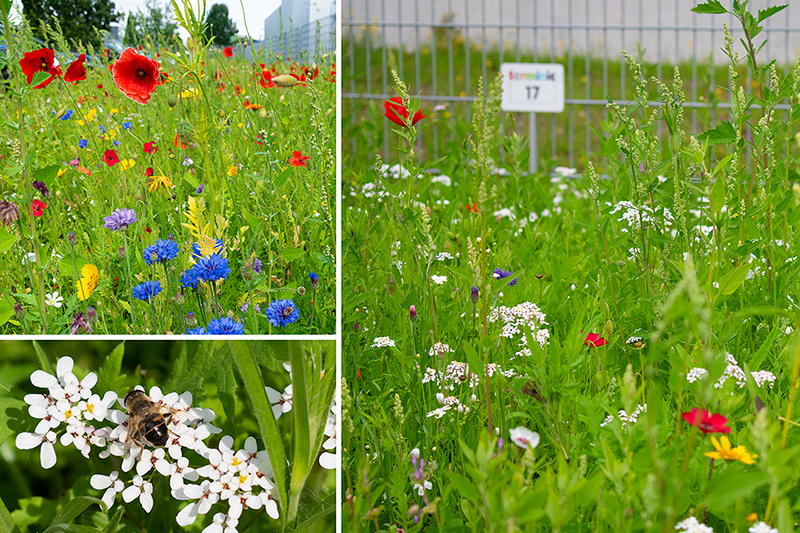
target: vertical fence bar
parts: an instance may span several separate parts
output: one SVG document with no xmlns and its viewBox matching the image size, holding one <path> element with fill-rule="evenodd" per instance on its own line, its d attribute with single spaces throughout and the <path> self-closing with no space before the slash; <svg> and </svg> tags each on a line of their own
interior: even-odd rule
<svg viewBox="0 0 800 533">
<path fill-rule="evenodd" d="M 382 52 L 382 65 L 381 69 L 382 73 L 382 92 L 389 94 L 391 94 L 390 85 L 388 82 L 387 61 L 387 53 L 388 55 L 386 36 L 386 9 L 385 0 L 381 0 L 381 13 Z M 390 129 L 388 120 L 383 120 L 384 132 L 384 152 L 388 158 L 389 150 L 389 137 Z"/>
<path fill-rule="evenodd" d="M 449 95 L 455 95 L 455 88 L 454 49 L 454 36 L 455 32 L 453 27 L 448 27 L 447 31 L 448 39 L 448 55 Z M 451 117 L 455 116 L 455 103 L 451 101 L 450 104 L 450 111 Z M 448 0 L 448 13 L 452 15 L 452 0 Z M 455 133 L 451 127 L 450 141 L 453 141 Z"/>
<path fill-rule="evenodd" d="M 419 25 L 415 25 L 415 52 L 414 56 L 415 62 L 415 81 L 416 87 L 415 94 L 421 93 L 422 87 L 422 81 L 420 75 L 420 52 Z M 422 152 L 424 149 L 423 141 L 424 137 L 420 135 L 417 140 L 418 146 L 415 147 L 417 154 L 417 161 L 422 162 Z M 414 8 L 415 22 L 419 22 L 419 0 L 415 0 Z"/>
<path fill-rule="evenodd" d="M 437 83 L 437 50 L 438 46 L 436 20 L 435 3 L 431 1 L 431 36 L 432 40 L 431 55 L 432 69 L 431 67 L 432 77 L 432 89 L 431 91 L 433 96 L 438 96 Z M 439 150 L 438 125 L 435 121 L 433 124 L 433 147 L 434 159 L 438 159 Z M 437 106 L 437 100 L 433 100 L 433 105 Z"/>
<path fill-rule="evenodd" d="M 404 66 L 404 46 L 402 16 L 402 10 L 403 2 L 397 2 L 398 20 L 398 33 L 397 72 L 401 79 L 405 79 Z"/>
<path fill-rule="evenodd" d="M 555 63 L 555 8 L 555 0 L 551 0 L 550 6 L 551 28 L 550 26 L 551 42 L 551 63 Z M 550 114 L 551 130 L 551 155 L 550 159 L 553 160 L 556 158 L 556 121 L 555 114 Z"/>
<path fill-rule="evenodd" d="M 621 48 L 626 50 L 625 35 L 625 0 L 620 0 L 620 13 L 621 27 L 620 34 Z M 624 60 L 620 59 L 621 63 L 620 74 L 620 83 L 621 87 L 620 92 L 622 100 L 626 100 L 626 66 Z"/>
<path fill-rule="evenodd" d="M 573 31 L 572 27 L 573 21 L 573 0 L 568 0 L 568 38 L 569 42 L 568 49 L 568 71 L 567 78 L 569 81 L 569 88 L 568 93 L 570 99 L 574 99 L 574 81 L 573 54 L 574 45 L 573 40 Z M 574 115 L 574 104 L 568 104 L 568 122 L 569 166 L 574 167 L 574 137 L 573 133 Z"/>
<path fill-rule="evenodd" d="M 351 26 L 351 28 L 349 28 L 350 38 L 349 61 L 350 71 L 350 84 L 351 94 L 356 94 L 355 75 L 355 52 L 356 48 L 355 43 L 356 37 L 356 33 Z M 356 153 L 357 146 L 355 137 L 353 137 L 351 145 L 352 145 L 351 152 Z"/>
<path fill-rule="evenodd" d="M 656 1 L 657 11 L 657 23 L 658 27 L 657 32 L 657 45 L 656 58 L 657 62 L 656 69 L 656 75 L 659 80 L 663 81 L 662 62 L 662 24 L 661 3 Z M 661 121 L 656 121 L 656 134 L 660 140 L 662 137 L 662 128 Z"/>
<path fill-rule="evenodd" d="M 698 99 L 698 73 L 697 50 L 697 14 L 692 12 L 692 58 L 691 62 L 692 68 L 692 100 L 696 102 Z M 696 134 L 698 131 L 697 109 L 692 107 L 692 132 Z"/>
<path fill-rule="evenodd" d="M 590 32 L 587 28 L 586 32 L 585 49 L 585 98 L 587 101 L 591 98 L 590 83 L 591 70 L 590 59 Z M 585 107 L 585 150 L 584 159 L 588 163 L 591 152 L 591 135 L 590 124 L 592 121 L 591 112 L 591 108 L 588 103 Z M 584 23 L 588 25 L 589 19 L 589 0 L 585 0 L 584 17 Z"/>
<path fill-rule="evenodd" d="M 463 93 L 465 96 L 470 94 L 470 72 L 469 68 L 470 60 L 470 49 L 469 30 L 469 26 L 465 26 L 465 43 L 464 41 L 465 49 L 465 89 Z M 469 11 L 468 0 L 465 0 L 465 24 L 469 24 Z M 467 122 L 471 122 L 471 106 L 467 104 L 466 113 Z"/>
<path fill-rule="evenodd" d="M 609 80 L 608 57 L 608 5 L 607 0 L 603 0 L 603 47 L 604 51 L 603 56 L 603 93 L 602 97 L 604 98 L 609 95 Z M 603 166 L 604 170 L 609 161 L 604 156 Z"/>
</svg>

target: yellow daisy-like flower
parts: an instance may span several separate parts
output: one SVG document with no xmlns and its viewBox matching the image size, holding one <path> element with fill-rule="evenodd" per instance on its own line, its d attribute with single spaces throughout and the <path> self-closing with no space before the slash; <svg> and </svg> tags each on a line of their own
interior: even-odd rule
<svg viewBox="0 0 800 533">
<path fill-rule="evenodd" d="M 719 441 L 712 435 L 711 440 L 716 451 L 712 452 L 706 452 L 704 455 L 710 458 L 718 460 L 723 460 L 740 461 L 748 465 L 753 465 L 758 455 L 748 453 L 745 446 L 741 445 L 732 449 L 730 441 L 727 436 L 722 436 Z"/>
<path fill-rule="evenodd" d="M 238 169 L 235 165 L 231 165 L 228 169 L 227 171 L 227 175 L 229 176 L 233 176 L 237 174 L 238 174 Z"/>
<path fill-rule="evenodd" d="M 149 188 L 149 192 L 155 191 L 159 186 L 163 186 L 167 189 L 174 187 L 174 185 L 168 177 L 164 176 L 151 176 L 148 184 Z"/>
<path fill-rule="evenodd" d="M 120 161 L 121 169 L 123 171 L 127 170 L 131 168 L 136 164 L 135 160 L 131 159 L 124 159 Z"/>
<path fill-rule="evenodd" d="M 63 174 L 67 172 L 67 169 L 65 168 L 61 168 L 63 169 L 59 169 L 57 174 L 57 178 L 62 176 Z"/>
<path fill-rule="evenodd" d="M 181 92 L 180 97 L 184 99 L 188 98 L 192 98 L 196 96 L 198 92 L 196 88 L 190 88 Z"/>
<path fill-rule="evenodd" d="M 118 113 L 118 109 L 116 108 L 111 108 L 110 113 L 112 114 L 116 114 Z"/>
<path fill-rule="evenodd" d="M 89 298 L 99 282 L 99 273 L 97 267 L 91 264 L 85 264 L 81 271 L 81 279 L 76 284 L 78 292 L 78 298 L 83 301 Z"/>
</svg>

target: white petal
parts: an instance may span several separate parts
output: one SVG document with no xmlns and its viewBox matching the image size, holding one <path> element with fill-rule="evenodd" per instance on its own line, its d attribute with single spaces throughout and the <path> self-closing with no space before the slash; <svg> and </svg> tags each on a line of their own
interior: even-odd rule
<svg viewBox="0 0 800 533">
<path fill-rule="evenodd" d="M 272 408 L 276 421 L 283 413 L 284 412 L 281 404 L 276 404 L 272 406 Z"/>
<path fill-rule="evenodd" d="M 226 434 L 220 441 L 218 448 L 221 452 L 228 452 L 228 453 L 232 452 L 233 441 L 234 442 L 232 437 Z"/>
<path fill-rule="evenodd" d="M 56 374 L 59 379 L 64 377 L 68 374 L 72 372 L 74 366 L 74 362 L 72 358 L 68 356 L 63 356 L 65 357 L 60 358 L 57 364 L 57 372 Z"/>
<path fill-rule="evenodd" d="M 243 507 L 240 499 L 238 497 L 230 499 L 230 506 L 228 512 L 228 516 L 238 519 L 242 515 Z"/>
<path fill-rule="evenodd" d="M 42 370 L 37 370 L 32 373 L 31 378 L 31 383 L 35 386 L 42 388 L 50 388 L 58 384 L 58 379 Z"/>
<path fill-rule="evenodd" d="M 37 425 L 34 432 L 38 434 L 44 434 L 51 429 L 53 420 L 52 419 L 49 421 L 43 418 Z M 56 426 L 58 423 L 56 420 Z"/>
<path fill-rule="evenodd" d="M 138 497 L 141 493 L 140 488 L 134 485 L 131 485 L 125 489 L 122 493 L 123 500 L 127 503 L 129 503 Z"/>
<path fill-rule="evenodd" d="M 172 465 L 168 462 L 164 460 L 160 460 L 155 463 L 155 467 L 158 472 L 163 476 L 169 476 L 172 472 Z"/>
<path fill-rule="evenodd" d="M 96 373 L 90 372 L 80 383 L 82 389 L 86 389 L 90 390 L 97 383 L 98 379 Z"/>
<path fill-rule="evenodd" d="M 94 488 L 100 490 L 105 489 L 111 486 L 113 482 L 110 476 L 96 474 L 91 476 L 90 481 L 90 485 Z"/>
<path fill-rule="evenodd" d="M 46 441 L 42 443 L 40 454 L 40 458 L 41 464 L 44 469 L 48 469 L 53 467 L 56 463 L 57 457 L 52 443 Z"/>
<path fill-rule="evenodd" d="M 330 453 L 322 453 L 319 458 L 319 463 L 321 467 L 326 469 L 331 470 L 335 469 L 337 464 L 337 458 L 336 454 Z"/>
<path fill-rule="evenodd" d="M 161 390 L 158 386 L 153 386 L 150 390 L 149 398 L 155 402 L 162 400 L 163 400 L 164 396 Z"/>
<path fill-rule="evenodd" d="M 203 530 L 202 533 L 223 533 L 223 529 L 221 525 L 216 523 L 212 523 Z"/>
<path fill-rule="evenodd" d="M 177 523 L 181 526 L 184 527 L 194 523 L 197 517 L 197 511 L 198 503 L 194 502 L 188 505 L 181 510 L 178 514 L 176 518 Z"/>
<path fill-rule="evenodd" d="M 186 485 L 182 488 L 181 492 L 184 496 L 184 498 L 177 498 L 180 499 L 197 499 L 203 496 L 203 490 L 200 485 Z"/>
<path fill-rule="evenodd" d="M 246 503 L 248 508 L 255 509 L 259 509 L 263 503 L 261 499 L 257 496 L 251 494 L 251 495 L 246 498 Z"/>
<path fill-rule="evenodd" d="M 152 496 L 149 492 L 145 492 L 141 494 L 139 499 L 143 509 L 148 513 L 152 510 L 153 504 L 153 500 Z"/>
<path fill-rule="evenodd" d="M 25 433 L 19 433 L 16 438 L 16 447 L 21 450 L 25 450 L 34 448 L 43 442 L 43 434 Z"/>
<path fill-rule="evenodd" d="M 278 391 L 270 387 L 265 387 L 265 390 L 268 397 L 269 402 L 273 404 L 278 402 L 282 399 L 282 394 Z"/>
<path fill-rule="evenodd" d="M 110 487 L 105 492 L 102 498 L 102 500 L 109 509 L 111 508 L 114 502 L 116 497 L 117 491 L 114 490 L 114 487 Z"/>
<path fill-rule="evenodd" d="M 36 405 L 41 405 L 45 407 L 47 406 L 47 399 L 44 395 L 40 394 L 26 394 L 23 399 L 26 403 L 31 406 Z"/>
<path fill-rule="evenodd" d="M 265 504 L 265 508 L 267 515 L 274 519 L 278 519 L 279 517 L 278 508 L 277 504 L 274 500 L 270 498 Z"/>
</svg>

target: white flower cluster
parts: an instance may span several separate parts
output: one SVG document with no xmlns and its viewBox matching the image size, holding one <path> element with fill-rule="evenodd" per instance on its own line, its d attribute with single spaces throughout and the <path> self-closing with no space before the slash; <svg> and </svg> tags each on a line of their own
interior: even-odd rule
<svg viewBox="0 0 800 533">
<path fill-rule="evenodd" d="M 442 357 L 446 353 L 454 353 L 456 350 L 451 349 L 448 344 L 442 343 L 434 343 L 434 345 L 430 348 L 429 352 L 429 356 L 435 356 Z"/>
<path fill-rule="evenodd" d="M 445 175 L 439 175 L 437 176 L 433 176 L 430 181 L 432 183 L 440 183 L 445 186 L 450 187 L 452 182 L 451 178 L 449 176 Z"/>
<path fill-rule="evenodd" d="M 218 513 L 203 533 L 235 533 L 242 510 L 265 508 L 269 517 L 278 518 L 277 504 L 273 499 L 272 469 L 266 451 L 258 451 L 255 438 L 249 436 L 242 450 L 233 451 L 233 437 L 222 437 L 218 449 L 209 449 L 203 441 L 211 435 L 222 431 L 211 424 L 215 417 L 214 410 L 192 407 L 192 396 L 189 392 L 179 395 L 175 392 L 164 395 L 158 387 L 150 388 L 149 397 L 157 411 L 163 414 L 169 433 L 165 447 L 152 449 L 137 441 L 128 442 L 130 417 L 127 412 L 111 408 L 116 401 L 125 409 L 123 402 L 114 392 L 106 392 L 102 399 L 90 389 L 98 382 L 95 373 L 90 373 L 80 382 L 72 371 L 75 362 L 69 357 L 61 357 L 56 366 L 56 377 L 38 369 L 30 377 L 35 386 L 48 389 L 48 394 L 29 394 L 25 398 L 31 416 L 40 420 L 33 433 L 20 433 L 16 439 L 18 449 L 31 449 L 41 445 L 40 459 L 43 468 L 50 468 L 56 464 L 56 432 L 63 423 L 66 427 L 60 438 L 62 446 L 74 445 L 87 458 L 93 445 L 100 449 L 99 458 L 122 457 L 121 471 L 127 472 L 135 468 L 136 472 L 127 487 L 117 470 L 108 475 L 96 474 L 91 477 L 89 485 L 98 490 L 105 490 L 102 501 L 110 509 L 119 493 L 127 504 L 137 498 L 148 514 L 153 508 L 153 485 L 148 479 L 156 472 L 168 478 L 172 494 L 178 500 L 194 500 L 177 515 L 177 522 L 182 526 L 192 523 L 198 514 L 206 514 L 214 503 L 228 501 L 228 513 Z M 185 448 L 191 450 L 208 460 L 208 464 L 199 468 L 193 468 L 184 453 Z M 112 422 L 112 426 L 94 427 L 105 421 Z M 206 478 L 199 484 L 189 484 L 201 478 Z"/>
<path fill-rule="evenodd" d="M 30 416 L 40 420 L 33 433 L 22 432 L 16 438 L 16 448 L 23 450 L 32 449 L 40 445 L 40 461 L 43 468 L 48 469 L 53 467 L 57 461 L 54 445 L 56 441 L 56 432 L 63 423 L 67 428 L 60 438 L 62 446 L 74 445 L 84 456 L 88 458 L 92 446 L 104 447 L 110 432 L 105 428 L 95 428 L 90 422 L 102 422 L 106 417 L 108 410 L 117 399 L 117 394 L 108 391 L 102 399 L 96 394 L 92 394 L 91 388 L 97 383 L 97 376 L 91 372 L 80 382 L 72 371 L 75 362 L 69 357 L 62 357 L 57 364 L 55 377 L 41 370 L 34 371 L 30 378 L 33 385 L 48 390 L 48 394 L 29 394 L 24 397 L 24 401 L 29 405 L 28 412 Z"/>
<path fill-rule="evenodd" d="M 437 261 L 453 260 L 453 256 L 448 252 L 440 252 L 436 255 L 435 260 Z"/>
<path fill-rule="evenodd" d="M 778 533 L 778 530 L 769 526 L 769 525 L 762 521 L 760 521 L 749 528 L 748 531 L 750 533 Z"/>
<path fill-rule="evenodd" d="M 629 414 L 624 410 L 619 410 L 617 417 L 621 422 L 621 427 L 625 427 L 629 423 L 634 424 L 638 421 L 638 417 L 647 410 L 646 404 L 639 404 L 634 411 Z M 614 420 L 614 415 L 608 415 L 600 425 L 600 427 L 604 427 Z"/>
<path fill-rule="evenodd" d="M 527 345 L 527 336 L 523 334 L 523 327 L 529 329 L 540 346 L 544 347 L 549 341 L 550 331 L 542 326 L 547 326 L 546 316 L 534 303 L 526 301 L 510 308 L 503 306 L 492 308 L 488 319 L 491 324 L 501 319 L 503 326 L 501 337 L 512 338 L 520 334 L 520 351 L 516 352 L 515 356 L 530 356 L 531 352 Z"/>
<path fill-rule="evenodd" d="M 373 340 L 372 348 L 373 347 L 381 348 L 386 347 L 392 347 L 396 346 L 395 341 L 388 337 L 384 336 L 385 337 L 378 337 Z"/>
<path fill-rule="evenodd" d="M 400 178 L 405 179 L 410 176 L 410 172 L 406 168 L 402 167 L 398 164 L 392 165 L 382 164 L 380 171 L 381 175 L 385 177 L 389 177 L 397 179 Z"/>
<path fill-rule="evenodd" d="M 694 517 L 690 517 L 675 525 L 674 529 L 680 531 L 684 531 L 687 533 L 714 533 L 712 528 L 706 525 L 701 523 Z"/>
<path fill-rule="evenodd" d="M 439 285 L 443 285 L 448 280 L 447 276 L 431 275 L 431 279 L 435 284 Z"/>
<path fill-rule="evenodd" d="M 737 361 L 732 354 L 726 352 L 726 357 L 727 365 L 723 373 L 714 385 L 715 388 L 722 388 L 729 378 L 734 378 L 739 388 L 743 388 L 746 384 L 746 375 L 744 370 L 739 366 Z M 759 389 L 767 383 L 772 387 L 777 377 L 770 371 L 763 370 L 750 373 Z M 708 376 L 708 371 L 700 367 L 694 367 L 688 371 L 686 378 L 691 384 Z"/>
<path fill-rule="evenodd" d="M 671 212 L 667 207 L 663 208 L 663 216 L 658 216 L 652 208 L 648 206 L 638 206 L 629 201 L 621 201 L 615 204 L 609 214 L 615 214 L 622 211 L 621 217 L 618 221 L 626 223 L 630 229 L 638 232 L 642 226 L 647 227 L 662 227 L 662 222 L 668 226 L 671 225 L 674 219 Z"/>
</svg>

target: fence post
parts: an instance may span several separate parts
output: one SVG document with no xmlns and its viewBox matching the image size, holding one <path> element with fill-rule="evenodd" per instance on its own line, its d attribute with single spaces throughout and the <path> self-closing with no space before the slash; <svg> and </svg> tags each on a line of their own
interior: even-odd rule
<svg viewBox="0 0 800 533">
<path fill-rule="evenodd" d="M 529 148 L 530 152 L 529 167 L 529 173 L 534 174 L 538 169 L 538 143 L 536 121 L 536 113 L 532 111 L 529 115 Z"/>
</svg>

